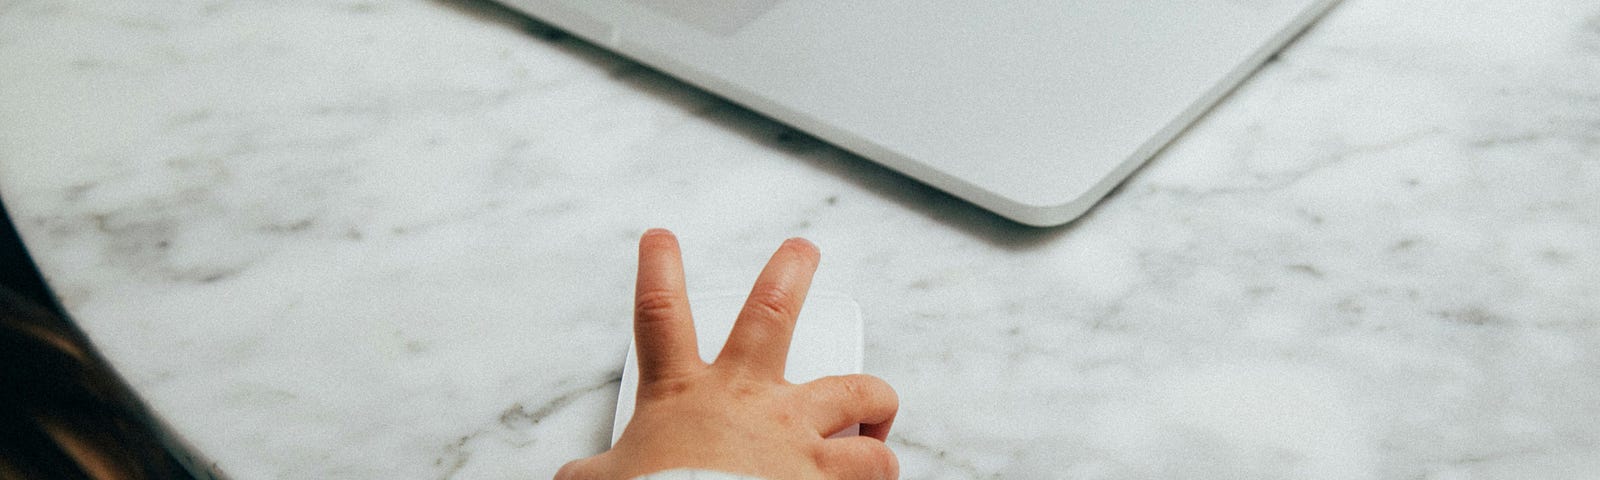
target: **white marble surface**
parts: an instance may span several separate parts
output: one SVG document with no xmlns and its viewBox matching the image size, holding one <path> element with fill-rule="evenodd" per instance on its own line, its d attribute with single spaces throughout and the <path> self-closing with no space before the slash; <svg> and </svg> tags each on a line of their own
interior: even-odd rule
<svg viewBox="0 0 1600 480">
<path fill-rule="evenodd" d="M 1600 477 L 1600 57 L 1600 5 L 1590 0 L 1349 0 L 1080 222 L 1052 231 L 1019 227 L 587 45 L 524 32 L 518 19 L 473 1 L 46 1 L 0 0 L 0 191 L 50 281 L 78 321 L 164 420 L 217 469 L 235 478 L 537 478 L 605 446 L 627 331 L 635 236 L 654 225 L 680 232 L 694 289 L 744 288 L 782 237 L 804 234 L 825 251 L 817 288 L 851 293 L 866 312 L 866 369 L 896 385 L 904 403 L 892 439 L 907 478 L 1023 478 L 1572 479 Z"/>
</svg>

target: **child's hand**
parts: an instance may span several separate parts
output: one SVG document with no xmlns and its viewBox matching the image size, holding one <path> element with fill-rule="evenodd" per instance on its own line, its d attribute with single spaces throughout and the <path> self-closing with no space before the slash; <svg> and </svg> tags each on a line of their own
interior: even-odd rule
<svg viewBox="0 0 1600 480">
<path fill-rule="evenodd" d="M 640 377 L 635 413 L 614 448 L 597 456 L 570 462 L 555 477 L 562 480 L 623 479 L 674 468 L 707 469 L 774 479 L 889 479 L 898 476 L 898 461 L 884 442 L 897 410 L 897 395 L 883 380 L 867 375 L 831 376 L 797 386 L 782 378 L 793 328 L 820 257 L 816 247 L 802 239 L 786 240 L 763 269 L 718 358 L 709 366 L 700 359 L 686 293 L 678 242 L 670 232 L 656 229 L 641 238 L 634 325 Z M 826 437 L 860 423 L 862 436 L 831 439 Z"/>
</svg>

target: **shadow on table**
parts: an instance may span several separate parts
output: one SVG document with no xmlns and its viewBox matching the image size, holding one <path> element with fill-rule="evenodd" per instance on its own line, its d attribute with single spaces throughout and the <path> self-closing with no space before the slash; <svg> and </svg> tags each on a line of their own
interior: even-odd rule
<svg viewBox="0 0 1600 480">
<path fill-rule="evenodd" d="M 433 0 L 438 3 L 487 22 L 527 33 L 553 44 L 573 57 L 610 71 L 613 77 L 638 91 L 677 105 L 752 141 L 788 152 L 819 169 L 842 178 L 903 207 L 1000 248 L 1023 251 L 1045 245 L 1093 218 L 1098 210 L 1094 207 L 1082 217 L 1064 226 L 1045 228 L 1031 227 L 1013 222 L 781 123 L 566 33 L 555 27 L 489 0 Z"/>
</svg>

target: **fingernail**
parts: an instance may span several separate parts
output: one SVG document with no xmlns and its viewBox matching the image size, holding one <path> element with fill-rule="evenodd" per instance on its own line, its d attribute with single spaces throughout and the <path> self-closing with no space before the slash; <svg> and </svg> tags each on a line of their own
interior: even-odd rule
<svg viewBox="0 0 1600 480">
<path fill-rule="evenodd" d="M 815 250 L 821 251 L 814 243 L 804 238 L 800 237 L 793 237 L 786 240 L 788 242 L 799 242 L 811 247 L 814 251 Z"/>
<path fill-rule="evenodd" d="M 663 228 L 649 228 L 642 236 L 659 235 L 664 234 L 670 235 L 672 233 L 668 230 Z"/>
</svg>

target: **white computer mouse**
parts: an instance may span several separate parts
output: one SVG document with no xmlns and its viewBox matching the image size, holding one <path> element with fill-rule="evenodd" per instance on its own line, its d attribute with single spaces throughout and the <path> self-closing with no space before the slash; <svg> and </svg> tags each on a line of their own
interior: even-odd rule
<svg viewBox="0 0 1600 480">
<path fill-rule="evenodd" d="M 804 303 L 792 337 L 784 378 L 792 383 L 802 383 L 827 376 L 860 373 L 863 368 L 863 322 L 859 305 L 847 295 L 828 292 L 811 292 Z M 714 292 L 690 295 L 690 307 L 694 317 L 700 355 L 707 362 L 714 361 L 721 349 L 746 298 L 746 292 Z M 618 440 L 633 413 L 638 380 L 636 347 L 632 341 L 624 363 L 612 435 L 612 444 Z M 858 428 L 850 428 L 833 436 L 852 436 L 858 434 Z"/>
</svg>

